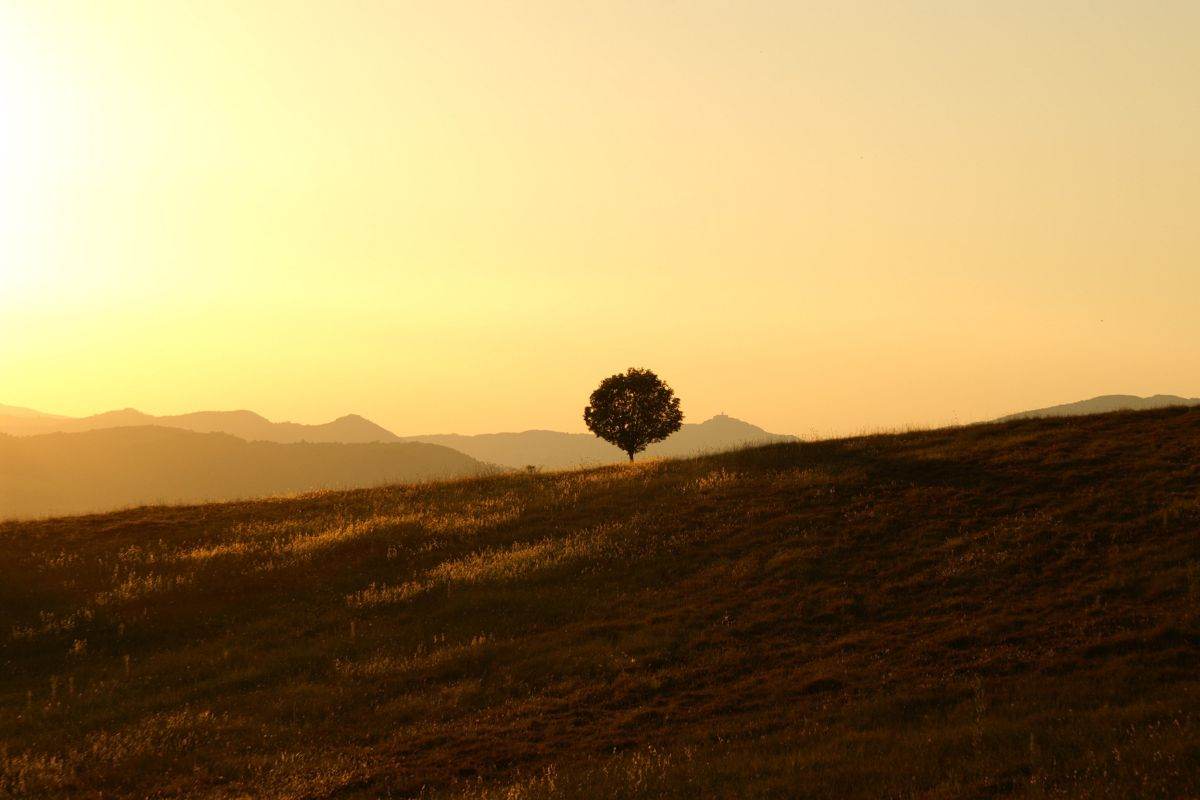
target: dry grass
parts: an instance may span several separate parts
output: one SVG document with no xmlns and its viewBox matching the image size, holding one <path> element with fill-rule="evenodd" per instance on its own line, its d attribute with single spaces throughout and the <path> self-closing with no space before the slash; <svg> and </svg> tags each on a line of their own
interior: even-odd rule
<svg viewBox="0 0 1200 800">
<path fill-rule="evenodd" d="M 992 425 L 763 448 L 696 459 L 204 506 L 136 509 L 105 515 L 0 525 L 0 797 L 400 797 L 506 799 L 613 797 L 1200 797 L 1200 409 Z"/>
</svg>

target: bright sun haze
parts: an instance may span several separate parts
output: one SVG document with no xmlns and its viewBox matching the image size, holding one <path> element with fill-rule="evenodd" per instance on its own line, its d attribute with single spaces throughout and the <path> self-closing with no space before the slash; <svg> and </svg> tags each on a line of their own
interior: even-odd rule
<svg viewBox="0 0 1200 800">
<path fill-rule="evenodd" d="M 133 405 L 153 413 L 248 407 L 274 418 L 316 423 L 354 410 L 400 433 L 582 428 L 581 409 L 599 379 L 630 366 L 650 366 L 674 387 L 691 422 L 724 410 L 772 430 L 803 433 L 973 420 L 1110 392 L 1200 394 L 1200 100 L 1200 3 L 1095 1 L 858 3 L 724 2 L 497 3 L 89 2 L 8 3 L 0 13 L 0 402 L 77 415 Z"/>
</svg>

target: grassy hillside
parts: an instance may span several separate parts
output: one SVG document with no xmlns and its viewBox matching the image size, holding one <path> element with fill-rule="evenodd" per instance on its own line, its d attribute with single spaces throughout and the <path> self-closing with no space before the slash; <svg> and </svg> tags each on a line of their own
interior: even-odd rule
<svg viewBox="0 0 1200 800">
<path fill-rule="evenodd" d="M 300 492 L 326 488 L 356 487 L 492 473 L 497 470 L 454 450 L 436 445 L 413 443 L 338 444 L 248 442 L 223 433 L 197 433 L 149 425 L 23 437 L 0 436 L 0 519 L 24 518 L 114 509 L 137 504 L 220 500 Z"/>
<path fill-rule="evenodd" d="M 1172 409 L 767 447 L 699 459 L 185 508 L 145 508 L 102 516 L 0 525 L 0 796 L 568 798 L 599 797 L 1196 797 L 1200 783 L 1200 409 Z"/>
</svg>

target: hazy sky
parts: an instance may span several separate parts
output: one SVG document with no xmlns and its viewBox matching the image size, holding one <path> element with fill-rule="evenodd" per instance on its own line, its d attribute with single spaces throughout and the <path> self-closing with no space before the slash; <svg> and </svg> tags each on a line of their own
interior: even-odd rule
<svg viewBox="0 0 1200 800">
<path fill-rule="evenodd" d="M 1193 1 L 710 2 L 126 2 L 41 0 L 0 4 L 0 402 L 77 415 L 131 405 L 153 413 L 239 408 L 310 423 L 357 411 L 400 433 L 582 427 L 581 409 L 598 380 L 631 365 L 653 367 L 678 390 L 692 422 L 722 410 L 781 432 L 833 432 L 962 421 L 1110 392 L 1200 394 L 1200 3 Z"/>
</svg>

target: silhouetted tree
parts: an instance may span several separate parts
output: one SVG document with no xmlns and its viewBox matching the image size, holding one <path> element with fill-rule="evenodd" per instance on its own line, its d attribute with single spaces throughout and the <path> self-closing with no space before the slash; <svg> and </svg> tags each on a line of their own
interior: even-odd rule
<svg viewBox="0 0 1200 800">
<path fill-rule="evenodd" d="M 591 395 L 589 404 L 584 410 L 584 419 L 589 429 L 599 437 L 618 447 L 628 455 L 630 461 L 650 444 L 663 440 L 681 428 L 683 416 L 678 399 L 671 388 L 661 381 L 655 373 L 646 369 L 630 368 L 627 372 L 607 377 Z"/>
</svg>

